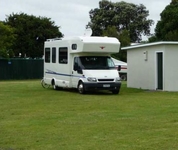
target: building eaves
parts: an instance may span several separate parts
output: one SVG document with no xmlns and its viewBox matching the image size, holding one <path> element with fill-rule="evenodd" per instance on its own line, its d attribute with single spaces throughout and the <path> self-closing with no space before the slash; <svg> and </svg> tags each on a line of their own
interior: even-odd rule
<svg viewBox="0 0 178 150">
<path fill-rule="evenodd" d="M 129 50 L 139 48 L 152 46 L 159 45 L 178 45 L 178 42 L 172 41 L 159 41 L 161 42 L 156 42 L 143 44 L 139 44 L 125 47 L 122 47 L 121 50 Z"/>
</svg>

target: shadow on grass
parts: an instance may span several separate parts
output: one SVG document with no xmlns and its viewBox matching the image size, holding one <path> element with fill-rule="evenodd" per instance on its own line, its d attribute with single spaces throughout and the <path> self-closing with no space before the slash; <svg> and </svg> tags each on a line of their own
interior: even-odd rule
<svg viewBox="0 0 178 150">
<path fill-rule="evenodd" d="M 116 95 L 114 96 L 120 95 L 131 94 L 135 93 L 144 92 L 145 90 L 133 88 L 127 88 L 127 86 L 126 82 L 124 82 L 121 87 L 119 94 L 113 94 L 111 91 L 107 90 L 94 90 L 88 91 L 84 94 L 80 94 L 83 95 L 105 95 L 103 96 L 110 95 Z M 58 88 L 60 89 L 56 90 L 55 91 L 59 92 L 60 91 L 68 93 L 68 92 L 73 93 L 79 94 L 77 89 L 73 88 Z M 50 87 L 45 89 L 49 90 L 53 90 L 54 91 L 54 89 L 53 89 L 51 85 Z"/>
<path fill-rule="evenodd" d="M 112 92 L 107 90 L 93 90 L 85 92 L 85 94 L 81 94 L 79 95 L 119 95 L 117 94 L 112 94 Z M 79 94 L 78 89 L 77 91 L 77 89 L 73 88 L 62 88 L 55 90 L 51 87 L 45 89 L 48 90 L 59 92 L 62 91 L 60 92 L 72 93 Z"/>
</svg>

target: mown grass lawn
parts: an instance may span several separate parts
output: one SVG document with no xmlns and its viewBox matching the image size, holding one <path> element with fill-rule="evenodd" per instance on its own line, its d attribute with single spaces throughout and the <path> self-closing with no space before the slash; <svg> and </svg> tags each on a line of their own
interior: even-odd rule
<svg viewBox="0 0 178 150">
<path fill-rule="evenodd" d="M 77 92 L 73 90 L 69 90 L 55 91 L 51 88 L 45 90 L 40 84 L 40 80 L 31 80 L 27 81 L 0 81 L 0 150 L 55 150 L 146 150 L 174 150 L 178 148 L 178 92 L 159 92 L 147 91 L 136 89 L 127 88 L 124 82 L 119 95 L 113 95 L 107 92 L 91 93 L 85 95 L 81 95 Z"/>
</svg>

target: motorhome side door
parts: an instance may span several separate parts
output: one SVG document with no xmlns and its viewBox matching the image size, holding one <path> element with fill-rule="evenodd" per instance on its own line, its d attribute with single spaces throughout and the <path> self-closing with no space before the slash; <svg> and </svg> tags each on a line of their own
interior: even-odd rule
<svg viewBox="0 0 178 150">
<path fill-rule="evenodd" d="M 74 57 L 73 63 L 72 74 L 72 87 L 73 87 L 77 88 L 79 79 L 82 77 L 82 70 L 79 64 L 79 62 L 78 57 Z"/>
</svg>

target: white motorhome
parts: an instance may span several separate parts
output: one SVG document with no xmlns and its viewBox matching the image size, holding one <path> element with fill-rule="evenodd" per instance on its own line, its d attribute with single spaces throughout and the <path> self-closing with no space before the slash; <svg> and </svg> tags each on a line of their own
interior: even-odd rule
<svg viewBox="0 0 178 150">
<path fill-rule="evenodd" d="M 116 69 L 113 61 L 110 56 L 111 53 L 118 53 L 120 48 L 120 43 L 117 38 L 105 37 L 96 37 L 92 36 L 90 37 L 85 36 L 81 37 L 76 37 L 57 39 L 49 39 L 45 42 L 44 47 L 44 75 L 43 82 L 48 85 L 52 85 L 54 89 L 65 88 L 77 88 L 80 94 L 82 94 L 90 90 L 109 90 L 114 94 L 118 94 L 120 90 L 121 84 L 120 78 L 118 74 L 118 70 Z"/>
</svg>

